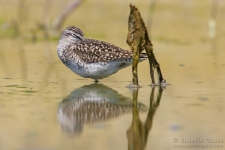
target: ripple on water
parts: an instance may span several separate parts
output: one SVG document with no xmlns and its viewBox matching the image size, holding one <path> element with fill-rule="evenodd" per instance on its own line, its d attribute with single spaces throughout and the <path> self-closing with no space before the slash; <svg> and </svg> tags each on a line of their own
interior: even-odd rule
<svg viewBox="0 0 225 150">
<path fill-rule="evenodd" d="M 18 87 L 18 85 L 7 85 L 4 87 Z"/>
</svg>

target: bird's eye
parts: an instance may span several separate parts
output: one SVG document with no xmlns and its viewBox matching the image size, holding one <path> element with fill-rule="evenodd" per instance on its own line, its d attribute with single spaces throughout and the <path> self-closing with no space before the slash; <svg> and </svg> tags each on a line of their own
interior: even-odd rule
<svg viewBox="0 0 225 150">
<path fill-rule="evenodd" d="M 76 36 L 73 32 L 72 35 L 74 38 Z"/>
</svg>

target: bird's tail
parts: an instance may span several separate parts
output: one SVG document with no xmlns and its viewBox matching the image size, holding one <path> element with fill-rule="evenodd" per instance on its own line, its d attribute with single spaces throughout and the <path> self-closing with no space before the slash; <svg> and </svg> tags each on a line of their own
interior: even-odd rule
<svg viewBox="0 0 225 150">
<path fill-rule="evenodd" d="M 142 61 L 147 59 L 148 57 L 146 53 L 141 53 L 139 59 Z"/>
</svg>

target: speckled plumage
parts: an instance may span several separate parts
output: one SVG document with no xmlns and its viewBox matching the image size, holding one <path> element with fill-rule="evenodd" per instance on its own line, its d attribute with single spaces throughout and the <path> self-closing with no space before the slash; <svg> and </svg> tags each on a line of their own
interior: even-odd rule
<svg viewBox="0 0 225 150">
<path fill-rule="evenodd" d="M 57 47 L 58 55 L 62 62 L 74 72 L 82 77 L 95 79 L 95 80 L 104 78 L 116 72 L 120 69 L 126 67 L 130 65 L 132 61 L 132 51 L 124 50 L 116 46 L 109 43 L 97 40 L 84 38 L 83 32 L 78 28 L 71 26 L 63 31 Z M 147 58 L 147 54 L 141 54 L 140 61 Z"/>
</svg>

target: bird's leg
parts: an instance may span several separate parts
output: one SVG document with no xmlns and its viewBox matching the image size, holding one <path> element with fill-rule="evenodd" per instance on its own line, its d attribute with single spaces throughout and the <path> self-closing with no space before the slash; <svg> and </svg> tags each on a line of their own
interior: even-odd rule
<svg viewBox="0 0 225 150">
<path fill-rule="evenodd" d="M 99 82 L 96 78 L 94 82 L 97 83 Z"/>
</svg>

